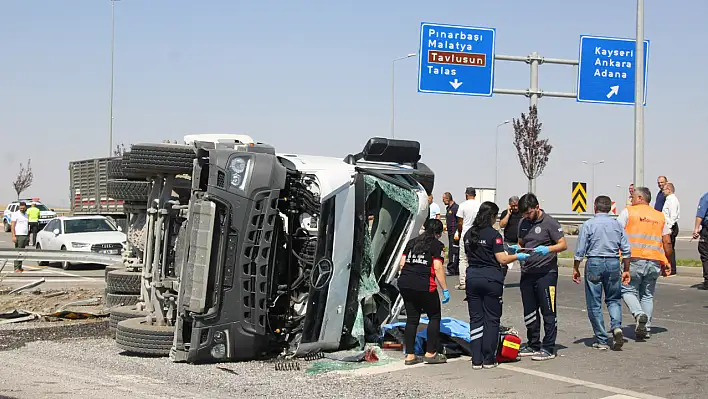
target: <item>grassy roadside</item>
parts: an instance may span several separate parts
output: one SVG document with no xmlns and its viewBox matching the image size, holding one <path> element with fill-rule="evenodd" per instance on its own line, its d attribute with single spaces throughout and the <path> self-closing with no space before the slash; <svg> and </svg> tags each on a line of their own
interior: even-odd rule
<svg viewBox="0 0 708 399">
<path fill-rule="evenodd" d="M 677 266 L 688 267 L 701 267 L 702 265 L 701 260 L 692 259 L 676 259 Z M 566 251 L 559 254 L 559 258 L 568 259 L 572 259 L 574 256 L 573 252 Z"/>
</svg>

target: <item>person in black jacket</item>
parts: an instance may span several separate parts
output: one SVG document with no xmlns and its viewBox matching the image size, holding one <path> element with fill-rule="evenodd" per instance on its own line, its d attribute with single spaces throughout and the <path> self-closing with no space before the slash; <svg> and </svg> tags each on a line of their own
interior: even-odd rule
<svg viewBox="0 0 708 399">
<path fill-rule="evenodd" d="M 502 310 L 502 302 L 504 275 L 502 266 L 518 260 L 524 261 L 530 255 L 523 253 L 508 255 L 505 251 L 502 236 L 494 227 L 499 209 L 495 203 L 487 201 L 482 204 L 472 226 L 466 233 L 464 239 L 464 246 L 468 259 L 468 263 L 466 283 L 466 296 L 470 318 L 470 334 L 473 369 L 492 368 L 497 367 L 496 358 Z"/>
<path fill-rule="evenodd" d="M 397 285 L 404 301 L 407 318 L 405 332 L 405 346 L 406 354 L 405 365 L 412 365 L 424 362 L 428 364 L 446 363 L 446 356 L 437 352 L 438 347 L 441 316 L 441 304 L 437 290 L 438 282 L 443 290 L 443 305 L 450 300 L 450 296 L 445 279 L 445 273 L 443 267 L 443 244 L 439 240 L 443 230 L 443 223 L 437 219 L 430 219 L 425 222 L 423 234 L 410 240 L 405 247 L 400 264 L 401 270 Z M 427 331 L 426 354 L 422 357 L 415 355 L 415 344 L 420 318 L 422 312 L 427 314 L 429 320 Z"/>
</svg>

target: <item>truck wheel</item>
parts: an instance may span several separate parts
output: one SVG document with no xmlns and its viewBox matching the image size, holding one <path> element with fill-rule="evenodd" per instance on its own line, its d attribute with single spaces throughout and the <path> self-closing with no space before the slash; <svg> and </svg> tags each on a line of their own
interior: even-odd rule
<svg viewBox="0 0 708 399">
<path fill-rule="evenodd" d="M 116 329 L 116 342 L 118 347 L 126 352 L 145 355 L 160 356 L 168 356 L 172 346 L 175 328 L 171 326 L 160 326 L 147 323 L 143 317 L 127 319 L 119 322 Z"/>
<path fill-rule="evenodd" d="M 143 181 L 108 180 L 106 188 L 107 190 L 107 195 L 112 198 L 117 200 L 136 201 L 144 201 L 147 205 L 147 202 L 150 190 L 150 182 Z"/>
<path fill-rule="evenodd" d="M 193 147 L 185 145 L 173 144 L 137 144 L 131 146 L 131 150 L 128 165 L 130 169 L 145 171 L 151 171 L 154 173 L 179 174 L 191 174 L 193 167 L 193 160 L 197 157 Z"/>
<path fill-rule="evenodd" d="M 119 306 L 128 306 L 137 304 L 141 299 L 140 295 L 128 294 L 117 294 L 106 292 L 105 308 L 111 308 Z"/>
<path fill-rule="evenodd" d="M 125 270 L 115 270 L 108 273 L 106 277 L 106 289 L 107 293 L 116 294 L 132 294 L 139 295 L 141 290 L 141 272 L 129 272 Z"/>
<path fill-rule="evenodd" d="M 143 317 L 147 315 L 147 311 L 140 311 L 136 309 L 134 305 L 129 306 L 122 306 L 116 307 L 110 310 L 109 321 L 109 329 L 111 333 L 113 338 L 115 339 L 115 332 L 118 323 L 124 320 Z"/>
<path fill-rule="evenodd" d="M 123 263 L 121 262 L 119 262 L 111 265 L 107 265 L 105 268 L 105 277 L 107 278 L 108 273 L 115 270 L 125 270 L 125 267 Z"/>
</svg>

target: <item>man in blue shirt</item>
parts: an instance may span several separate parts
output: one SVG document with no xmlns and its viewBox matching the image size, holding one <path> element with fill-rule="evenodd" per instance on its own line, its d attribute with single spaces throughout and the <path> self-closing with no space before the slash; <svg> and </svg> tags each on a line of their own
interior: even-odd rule
<svg viewBox="0 0 708 399">
<path fill-rule="evenodd" d="M 697 210 L 693 235 L 693 239 L 699 239 L 698 250 L 702 264 L 704 281 L 697 289 L 708 290 L 708 217 L 707 219 L 708 211 L 708 191 L 700 198 Z"/>
<path fill-rule="evenodd" d="M 659 188 L 659 192 L 657 194 L 655 202 L 654 209 L 662 212 L 666 198 L 664 192 L 664 187 L 668 181 L 666 176 L 659 176 L 657 180 L 657 184 Z"/>
<path fill-rule="evenodd" d="M 578 237 L 574 260 L 573 281 L 579 285 L 581 281 L 579 266 L 583 259 L 587 258 L 585 266 L 585 291 L 588 316 L 594 331 L 595 341 L 591 347 L 602 350 L 608 350 L 608 338 L 604 323 L 602 311 L 602 294 L 604 289 L 606 303 L 610 317 L 615 350 L 619 350 L 624 342 L 622 328 L 621 284 L 627 285 L 630 280 L 630 259 L 631 249 L 629 241 L 624 229 L 617 220 L 609 216 L 612 202 L 608 196 L 598 196 L 594 201 L 595 216 L 582 225 Z M 624 256 L 622 260 L 625 268 L 620 273 L 620 255 Z"/>
</svg>

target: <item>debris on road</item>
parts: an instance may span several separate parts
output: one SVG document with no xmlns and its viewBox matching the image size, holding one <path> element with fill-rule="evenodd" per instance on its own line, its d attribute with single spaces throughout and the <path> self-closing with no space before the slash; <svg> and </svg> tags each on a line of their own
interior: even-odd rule
<svg viewBox="0 0 708 399">
<path fill-rule="evenodd" d="M 84 289 L 80 288 L 70 289 L 64 288 L 60 290 L 44 290 L 37 294 L 26 291 L 11 295 L 6 291 L 0 293 L 0 312 L 10 312 L 16 309 L 20 309 L 30 313 L 35 313 L 43 315 L 52 314 L 59 310 L 66 311 L 77 311 L 81 313 L 89 313 L 97 315 L 101 315 L 105 313 L 99 299 L 98 303 L 95 298 L 100 298 L 103 293 L 103 289 Z M 88 300 L 91 305 L 81 305 L 80 309 L 74 309 L 74 307 L 79 308 L 74 302 Z M 40 319 L 40 321 L 49 321 L 44 319 Z"/>
<path fill-rule="evenodd" d="M 20 310 L 21 311 L 15 310 L 11 312 L 6 312 L 0 313 L 0 324 L 20 323 L 22 322 L 29 321 L 37 319 L 39 315 Z"/>
<path fill-rule="evenodd" d="M 33 288 L 45 282 L 45 278 L 41 278 L 38 280 L 27 284 L 14 289 L 8 293 L 10 295 L 15 294 L 30 288 Z"/>
</svg>

